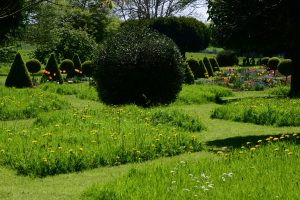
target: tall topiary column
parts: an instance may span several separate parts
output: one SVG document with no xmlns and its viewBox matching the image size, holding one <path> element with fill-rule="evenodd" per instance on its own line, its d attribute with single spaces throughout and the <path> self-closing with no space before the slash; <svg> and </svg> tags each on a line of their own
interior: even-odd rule
<svg viewBox="0 0 300 200">
<path fill-rule="evenodd" d="M 59 83 L 63 83 L 62 77 L 59 68 L 58 70 L 58 65 L 54 54 L 51 54 L 46 66 L 46 67 L 43 73 L 42 82 L 46 81 L 44 80 L 59 82 Z"/>
<path fill-rule="evenodd" d="M 21 88 L 28 87 L 32 87 L 32 82 L 28 73 L 27 69 L 21 56 L 20 53 L 17 53 L 6 80 L 5 85 L 7 87 L 12 87 Z"/>
<path fill-rule="evenodd" d="M 79 54 L 75 54 L 73 57 L 73 60 L 72 58 L 74 65 L 74 71 L 75 69 L 74 75 L 78 77 L 82 77 L 83 76 L 82 71 L 82 64 L 80 59 L 78 55 Z"/>
<path fill-rule="evenodd" d="M 210 77 L 214 76 L 213 71 L 213 69 L 210 62 L 207 57 L 204 57 L 203 60 L 203 62 L 205 66 Z"/>
</svg>

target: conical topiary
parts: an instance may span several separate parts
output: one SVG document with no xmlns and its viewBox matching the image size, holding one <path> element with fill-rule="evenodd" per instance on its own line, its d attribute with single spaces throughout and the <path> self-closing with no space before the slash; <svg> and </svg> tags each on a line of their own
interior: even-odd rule
<svg viewBox="0 0 300 200">
<path fill-rule="evenodd" d="M 17 53 L 15 57 L 15 59 L 12 65 L 9 73 L 6 80 L 5 85 L 7 87 L 12 87 L 21 88 L 28 87 L 32 87 L 32 82 L 29 76 L 27 69 L 21 56 L 20 53 Z"/>
<path fill-rule="evenodd" d="M 208 76 L 209 76 L 206 68 L 203 62 L 203 60 L 199 60 L 199 67 L 200 65 L 199 70 L 200 72 L 199 73 L 201 74 L 200 78 L 208 78 Z"/>
<path fill-rule="evenodd" d="M 75 72 L 74 75 L 79 77 L 83 76 L 82 71 L 82 66 L 81 61 L 78 55 L 79 54 L 75 54 L 73 57 L 73 59 L 72 59 L 74 64 L 74 68 Z"/>
<path fill-rule="evenodd" d="M 187 62 L 185 62 L 183 63 L 184 71 L 184 83 L 188 84 L 191 85 L 189 84 L 194 84 L 194 79 L 195 81 L 194 75 L 192 71 Z"/>
<path fill-rule="evenodd" d="M 213 69 L 210 62 L 207 57 L 204 57 L 203 60 L 203 62 L 207 70 L 209 76 L 211 77 L 215 74 L 213 74 Z"/>
<path fill-rule="evenodd" d="M 213 71 L 220 71 L 218 62 L 217 62 L 216 58 L 209 58 L 210 63 L 213 69 Z"/>
<path fill-rule="evenodd" d="M 56 82 L 63 83 L 62 77 L 59 69 L 58 68 L 57 62 L 54 54 L 51 54 L 44 71 L 43 74 L 42 80 L 54 81 Z"/>
</svg>

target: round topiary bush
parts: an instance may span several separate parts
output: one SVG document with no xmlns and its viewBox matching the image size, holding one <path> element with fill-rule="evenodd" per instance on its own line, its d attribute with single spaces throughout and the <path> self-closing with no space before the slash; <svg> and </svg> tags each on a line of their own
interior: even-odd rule
<svg viewBox="0 0 300 200">
<path fill-rule="evenodd" d="M 217 61 L 215 58 L 209 58 L 209 61 L 213 69 L 213 71 L 220 71 L 218 62 Z"/>
<path fill-rule="evenodd" d="M 199 77 L 202 78 L 208 78 L 209 75 L 204 63 L 203 64 L 203 60 L 199 60 L 199 71 L 201 72 L 199 72 L 201 76 Z"/>
<path fill-rule="evenodd" d="M 284 59 L 283 61 L 282 59 L 278 66 L 278 71 L 282 74 L 287 77 L 288 76 L 292 74 L 292 60 L 290 59 Z"/>
<path fill-rule="evenodd" d="M 94 59 L 95 67 L 95 72 L 94 79 L 96 83 L 99 96 L 104 103 L 109 104 L 123 104 L 134 103 L 138 105 L 147 106 L 159 104 L 167 104 L 175 100 L 177 95 L 181 89 L 184 77 L 183 62 L 179 51 L 175 43 L 167 37 L 159 33 L 146 28 L 132 27 L 125 27 L 120 29 L 118 33 L 109 37 L 104 41 L 102 46 L 97 53 Z"/>
<path fill-rule="evenodd" d="M 263 57 L 261 60 L 261 65 L 266 66 L 267 66 L 268 62 L 270 58 L 268 57 Z"/>
<path fill-rule="evenodd" d="M 199 67 L 200 68 L 198 61 L 192 58 L 190 58 L 186 60 L 186 62 L 191 70 L 193 74 L 195 79 L 200 78 L 201 74 L 200 73 Z"/>
<path fill-rule="evenodd" d="M 195 79 L 194 76 L 193 72 L 192 71 L 187 62 L 184 62 L 184 83 L 189 84 L 194 84 Z"/>
<path fill-rule="evenodd" d="M 210 77 L 214 76 L 213 72 L 214 72 L 210 62 L 208 58 L 206 57 L 204 57 L 203 60 L 203 62 L 207 70 L 208 74 Z"/>
<path fill-rule="evenodd" d="M 92 77 L 94 73 L 94 69 L 95 71 L 92 61 L 85 61 L 82 65 L 82 72 L 85 76 L 90 77 Z"/>
<path fill-rule="evenodd" d="M 270 70 L 277 70 L 279 62 L 280 62 L 280 59 L 276 57 L 273 57 L 269 59 L 267 64 L 267 68 Z"/>
<path fill-rule="evenodd" d="M 41 63 L 36 59 L 30 59 L 30 60 L 26 62 L 26 66 L 29 72 L 33 74 L 39 72 L 41 69 Z"/>
<path fill-rule="evenodd" d="M 32 87 L 32 82 L 29 76 L 27 69 L 21 56 L 20 53 L 17 53 L 16 55 L 13 63 L 6 79 L 5 86 L 8 87 L 24 88 L 25 87 Z"/>
<path fill-rule="evenodd" d="M 222 51 L 218 53 L 216 58 L 218 62 L 220 67 L 228 66 L 232 66 L 236 64 L 238 64 L 238 58 L 235 52 L 230 50 L 225 50 L 223 51 Z"/>
<path fill-rule="evenodd" d="M 74 65 L 73 61 L 69 59 L 66 59 L 62 61 L 60 65 L 60 69 L 61 73 L 67 73 L 67 74 L 74 70 Z"/>
</svg>

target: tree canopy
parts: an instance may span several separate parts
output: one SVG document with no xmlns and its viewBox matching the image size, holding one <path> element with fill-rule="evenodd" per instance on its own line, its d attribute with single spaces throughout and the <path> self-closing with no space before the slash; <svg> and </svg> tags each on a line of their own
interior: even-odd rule
<svg viewBox="0 0 300 200">
<path fill-rule="evenodd" d="M 300 47 L 300 40 L 299 36 L 300 32 L 300 17 L 299 19 L 300 2 L 296 0 L 208 0 L 208 9 L 209 17 L 213 23 L 214 35 L 221 46 L 232 49 L 238 50 L 242 52 L 246 52 L 253 51 L 271 55 L 275 53 L 285 53 L 287 57 L 292 58 L 294 64 L 290 95 L 293 96 L 300 96 L 300 58 L 298 54 Z"/>
</svg>

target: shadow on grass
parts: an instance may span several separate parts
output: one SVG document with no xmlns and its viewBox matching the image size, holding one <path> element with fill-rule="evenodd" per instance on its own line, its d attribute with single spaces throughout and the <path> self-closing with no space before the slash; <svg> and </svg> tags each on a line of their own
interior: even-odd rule
<svg viewBox="0 0 300 200">
<path fill-rule="evenodd" d="M 268 136 L 264 135 L 258 136 L 253 136 L 235 137 L 218 140 L 215 140 L 206 142 L 207 147 L 218 148 L 226 147 L 230 149 L 237 148 L 239 148 L 244 145 L 244 146 L 248 143 L 246 142 L 251 142 L 251 144 L 258 144 L 259 139 L 260 140 L 264 141 L 264 143 L 266 143 L 266 139 L 271 136 L 274 138 L 279 138 L 284 134 L 280 134 L 276 135 L 270 135 Z M 300 140 L 299 138 L 300 134 L 299 133 L 297 134 L 298 138 L 292 134 L 286 134 L 290 136 L 283 139 L 279 139 L 279 141 L 293 142 L 297 144 L 298 145 L 300 144 Z"/>
</svg>

